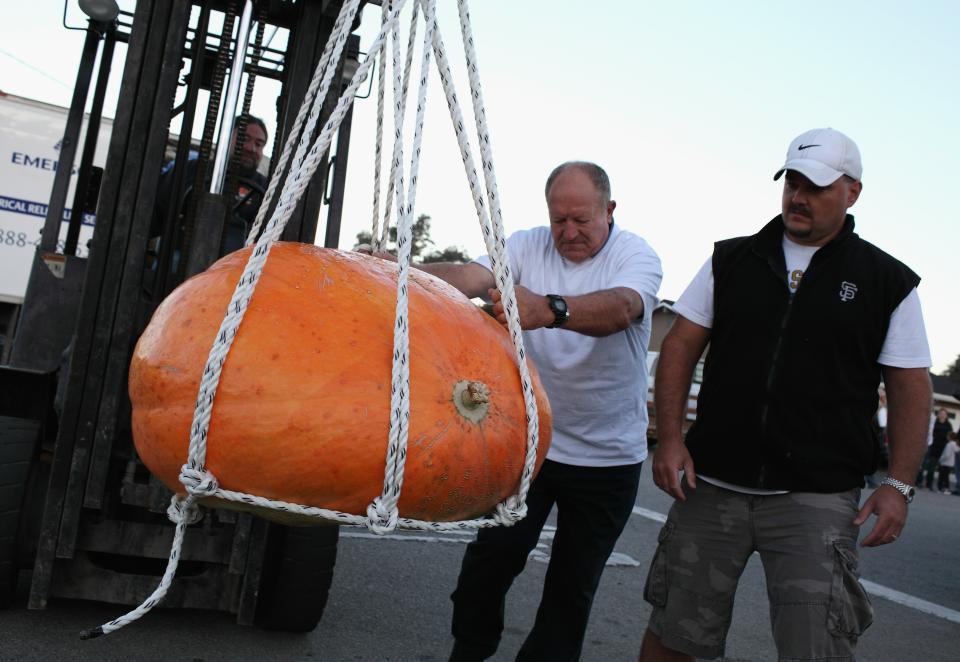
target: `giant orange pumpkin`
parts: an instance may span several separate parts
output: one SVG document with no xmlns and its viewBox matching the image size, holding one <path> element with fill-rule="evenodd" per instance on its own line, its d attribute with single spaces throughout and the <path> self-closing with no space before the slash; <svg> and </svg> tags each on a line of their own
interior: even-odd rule
<svg viewBox="0 0 960 662">
<path fill-rule="evenodd" d="M 300 504 L 360 514 L 382 490 L 389 425 L 397 265 L 377 258 L 295 243 L 276 243 L 273 248 L 227 359 L 215 398 L 208 435 L 206 465 L 222 488 Z M 414 269 L 409 283 L 410 411 L 408 451 L 399 509 L 401 517 L 447 522 L 484 515 L 517 489 L 525 457 L 526 416 L 513 349 L 506 331 L 450 285 Z M 251 251 L 247 248 L 229 255 L 179 287 L 160 305 L 135 348 L 129 376 L 133 432 L 138 453 L 148 468 L 173 490 L 183 492 L 177 475 L 188 456 L 189 435 L 201 373 L 225 311 Z M 538 468 L 546 452 L 551 431 L 549 403 L 530 363 L 539 412 Z M 463 389 L 489 392 L 488 403 L 472 410 L 460 404 Z"/>
</svg>

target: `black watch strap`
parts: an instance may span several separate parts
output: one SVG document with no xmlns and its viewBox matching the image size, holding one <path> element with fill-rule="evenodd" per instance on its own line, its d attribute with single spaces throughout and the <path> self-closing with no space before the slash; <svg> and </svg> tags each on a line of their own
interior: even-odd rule
<svg viewBox="0 0 960 662">
<path fill-rule="evenodd" d="M 566 323 L 570 315 L 568 305 L 563 297 L 555 294 L 547 294 L 548 304 L 555 317 L 554 321 L 549 328 L 557 328 Z"/>
</svg>

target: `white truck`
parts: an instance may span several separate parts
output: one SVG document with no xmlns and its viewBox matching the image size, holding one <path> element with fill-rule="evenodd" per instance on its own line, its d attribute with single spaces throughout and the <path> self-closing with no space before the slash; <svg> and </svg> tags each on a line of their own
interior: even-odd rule
<svg viewBox="0 0 960 662">
<path fill-rule="evenodd" d="M 67 120 L 67 109 L 57 106 L 9 94 L 0 91 L 0 302 L 19 305 L 23 300 L 36 247 L 39 243 L 58 162 L 60 146 Z M 103 168 L 112 125 L 110 119 L 104 118 L 101 122 L 94 165 Z M 77 250 L 78 257 L 87 256 L 87 242 L 93 233 L 94 214 L 84 214 Z M 61 230 L 59 251 L 66 235 L 76 181 L 76 172 L 74 168 Z M 85 137 L 82 131 L 78 145 L 83 145 Z"/>
<path fill-rule="evenodd" d="M 657 428 L 654 401 L 655 375 L 660 352 L 650 350 L 647 355 L 648 386 L 647 405 L 649 421 L 647 431 L 648 442 L 655 443 L 657 439 Z M 703 377 L 704 359 L 700 358 L 695 366 L 688 398 L 687 407 L 682 429 L 684 436 L 696 418 L 697 402 L 701 384 Z"/>
<path fill-rule="evenodd" d="M 24 298 L 36 249 L 39 244 L 55 177 L 59 164 L 59 153 L 67 121 L 68 109 L 0 91 L 0 363 L 6 362 Z M 102 118 L 93 165 L 101 170 L 105 162 L 112 124 L 110 119 Z M 82 221 L 76 251 L 77 257 L 87 257 L 87 243 L 93 235 L 94 214 L 85 213 Z M 57 250 L 62 251 L 68 228 L 77 177 L 75 167 L 71 179 Z M 84 145 L 85 135 L 81 130 L 79 145 Z"/>
</svg>

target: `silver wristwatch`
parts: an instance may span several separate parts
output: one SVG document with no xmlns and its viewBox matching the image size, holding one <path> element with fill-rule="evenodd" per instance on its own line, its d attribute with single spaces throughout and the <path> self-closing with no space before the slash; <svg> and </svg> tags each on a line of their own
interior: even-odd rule
<svg viewBox="0 0 960 662">
<path fill-rule="evenodd" d="M 915 488 L 907 484 L 889 476 L 887 476 L 882 480 L 881 485 L 889 485 L 901 493 L 908 504 L 913 500 L 915 493 Z"/>
</svg>

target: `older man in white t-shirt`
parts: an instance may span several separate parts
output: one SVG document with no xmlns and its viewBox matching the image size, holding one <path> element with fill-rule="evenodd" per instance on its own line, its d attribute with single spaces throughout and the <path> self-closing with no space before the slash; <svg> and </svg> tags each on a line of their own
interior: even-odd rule
<svg viewBox="0 0 960 662">
<path fill-rule="evenodd" d="M 646 354 L 651 330 L 650 313 L 654 309 L 662 274 L 659 258 L 644 240 L 614 224 L 609 179 L 601 167 L 586 162 L 568 162 L 555 169 L 547 179 L 545 190 L 550 226 L 515 233 L 507 240 L 526 350 L 537 368 L 552 406 L 553 430 L 549 453 L 527 496 L 528 516 L 513 527 L 482 530 L 466 550 L 453 601 L 453 633 L 456 641 L 450 659 L 460 662 L 486 659 L 495 653 L 502 634 L 505 595 L 538 541 L 541 530 L 554 504 L 558 511 L 557 527 L 537 618 L 516 659 L 559 662 L 578 660 L 593 598 L 605 564 L 634 507 L 641 465 L 646 456 Z M 491 296 L 498 319 L 507 321 L 487 257 L 468 264 L 428 264 L 420 267 L 454 285 L 469 297 Z"/>
</svg>

